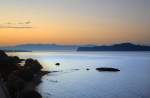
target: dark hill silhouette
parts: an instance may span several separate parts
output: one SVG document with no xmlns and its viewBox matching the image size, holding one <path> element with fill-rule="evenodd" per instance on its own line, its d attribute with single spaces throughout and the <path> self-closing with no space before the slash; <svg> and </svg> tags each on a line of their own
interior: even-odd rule
<svg viewBox="0 0 150 98">
<path fill-rule="evenodd" d="M 150 51 L 150 46 L 138 45 L 137 45 L 130 43 L 122 43 L 120 44 L 116 44 L 108 46 L 100 46 L 86 47 L 80 47 L 76 50 L 79 51 Z"/>
<path fill-rule="evenodd" d="M 5 54 L 5 52 L 1 50 L 0 51 L 0 74 L 2 75 L 3 79 L 7 79 L 8 75 L 15 70 L 18 70 L 18 64 L 23 60 L 19 59 L 19 57 L 13 56 L 15 57 L 7 56 L 7 54 Z"/>
<path fill-rule="evenodd" d="M 28 91 L 30 90 L 26 89 L 27 88 L 31 82 L 36 86 L 41 81 L 41 77 L 49 72 L 40 70 L 43 68 L 41 64 L 36 60 L 30 58 L 25 60 L 24 59 L 25 63 L 23 66 L 20 64 L 23 60 L 16 56 L 8 56 L 4 51 L 0 50 L 0 81 L 5 83 L 0 85 L 2 85 L 6 87 L 6 91 L 8 91 L 8 95 L 12 98 L 41 98 L 41 95 L 37 92 L 34 90 L 34 86 L 32 87 L 30 87 L 32 91 Z M 23 97 L 18 97 L 18 96 L 22 96 Z M 26 91 L 28 92 L 25 92 Z"/>
<path fill-rule="evenodd" d="M 10 46 L 4 46 L 6 47 L 2 46 L 1 45 L 0 50 L 4 50 L 9 52 L 10 50 L 10 52 L 13 51 L 11 52 L 16 51 L 22 52 L 26 51 L 24 52 L 37 51 L 74 51 L 79 47 L 75 45 L 63 45 L 49 44 L 20 44 L 22 45 Z"/>
</svg>

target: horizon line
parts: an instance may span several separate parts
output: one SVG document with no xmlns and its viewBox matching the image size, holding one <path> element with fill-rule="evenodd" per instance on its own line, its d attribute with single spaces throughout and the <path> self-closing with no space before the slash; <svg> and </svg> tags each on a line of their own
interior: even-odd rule
<svg viewBox="0 0 150 98">
<path fill-rule="evenodd" d="M 150 44 L 144 44 L 132 42 L 118 42 L 118 43 L 104 44 L 89 44 L 91 43 L 87 44 L 61 44 L 57 43 L 59 44 L 53 43 L 26 43 L 20 44 L 6 45 L 0 45 L 0 47 L 10 47 L 14 46 L 27 45 L 58 45 L 71 46 L 82 46 L 86 45 L 97 46 L 105 46 L 110 45 L 121 44 L 128 43 L 136 45 L 143 45 L 150 46 Z"/>
</svg>

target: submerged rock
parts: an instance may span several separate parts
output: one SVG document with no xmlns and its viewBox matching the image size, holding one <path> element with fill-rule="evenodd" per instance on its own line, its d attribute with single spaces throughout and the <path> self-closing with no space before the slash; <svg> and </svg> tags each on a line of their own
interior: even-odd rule
<svg viewBox="0 0 150 98">
<path fill-rule="evenodd" d="M 87 68 L 86 68 L 87 71 L 91 69 Z"/>
<path fill-rule="evenodd" d="M 97 71 L 107 71 L 114 72 L 121 71 L 119 69 L 108 67 L 99 67 L 101 68 L 96 68 Z"/>
<path fill-rule="evenodd" d="M 61 72 L 63 71 L 49 71 L 49 73 Z"/>
<path fill-rule="evenodd" d="M 71 69 L 74 70 L 81 70 L 79 69 Z"/>
</svg>

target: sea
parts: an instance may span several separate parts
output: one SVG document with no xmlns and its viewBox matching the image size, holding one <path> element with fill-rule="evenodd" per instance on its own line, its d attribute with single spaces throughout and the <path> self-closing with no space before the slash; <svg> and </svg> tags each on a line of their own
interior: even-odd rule
<svg viewBox="0 0 150 98">
<path fill-rule="evenodd" d="M 37 86 L 36 90 L 44 97 L 42 98 L 150 98 L 150 52 L 110 52 L 74 52 L 76 51 L 70 52 L 40 52 L 36 51 L 38 52 L 13 52 L 7 53 L 8 55 L 13 56 L 18 56 L 23 59 L 31 58 L 36 59 L 42 64 L 44 70 L 48 71 L 52 71 L 53 72 L 48 74 L 44 76 L 43 75 L 42 82 Z M 99 67 L 111 67 L 120 69 L 120 71 L 118 72 L 100 72 L 95 69 Z M 60 65 L 56 65 L 56 63 L 60 63 Z"/>
</svg>

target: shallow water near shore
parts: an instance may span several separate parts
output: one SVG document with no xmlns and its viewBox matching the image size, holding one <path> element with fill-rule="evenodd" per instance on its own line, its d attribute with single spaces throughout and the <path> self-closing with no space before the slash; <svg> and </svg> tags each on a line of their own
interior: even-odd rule
<svg viewBox="0 0 150 98">
<path fill-rule="evenodd" d="M 37 88 L 37 89 L 43 96 L 43 98 L 150 98 L 150 52 L 19 52 L 13 53 L 6 53 L 9 55 L 18 56 L 23 59 L 27 58 L 31 58 L 38 59 L 41 64 L 42 64 L 44 68 L 43 70 L 52 71 L 57 71 L 59 72 L 50 73 L 42 78 L 42 82 Z M 117 68 L 121 70 L 120 72 L 99 72 L 94 69 L 98 67 L 112 67 Z M 60 63 L 60 66 L 56 66 L 55 63 Z M 91 70 L 86 70 L 88 68 Z"/>
</svg>

